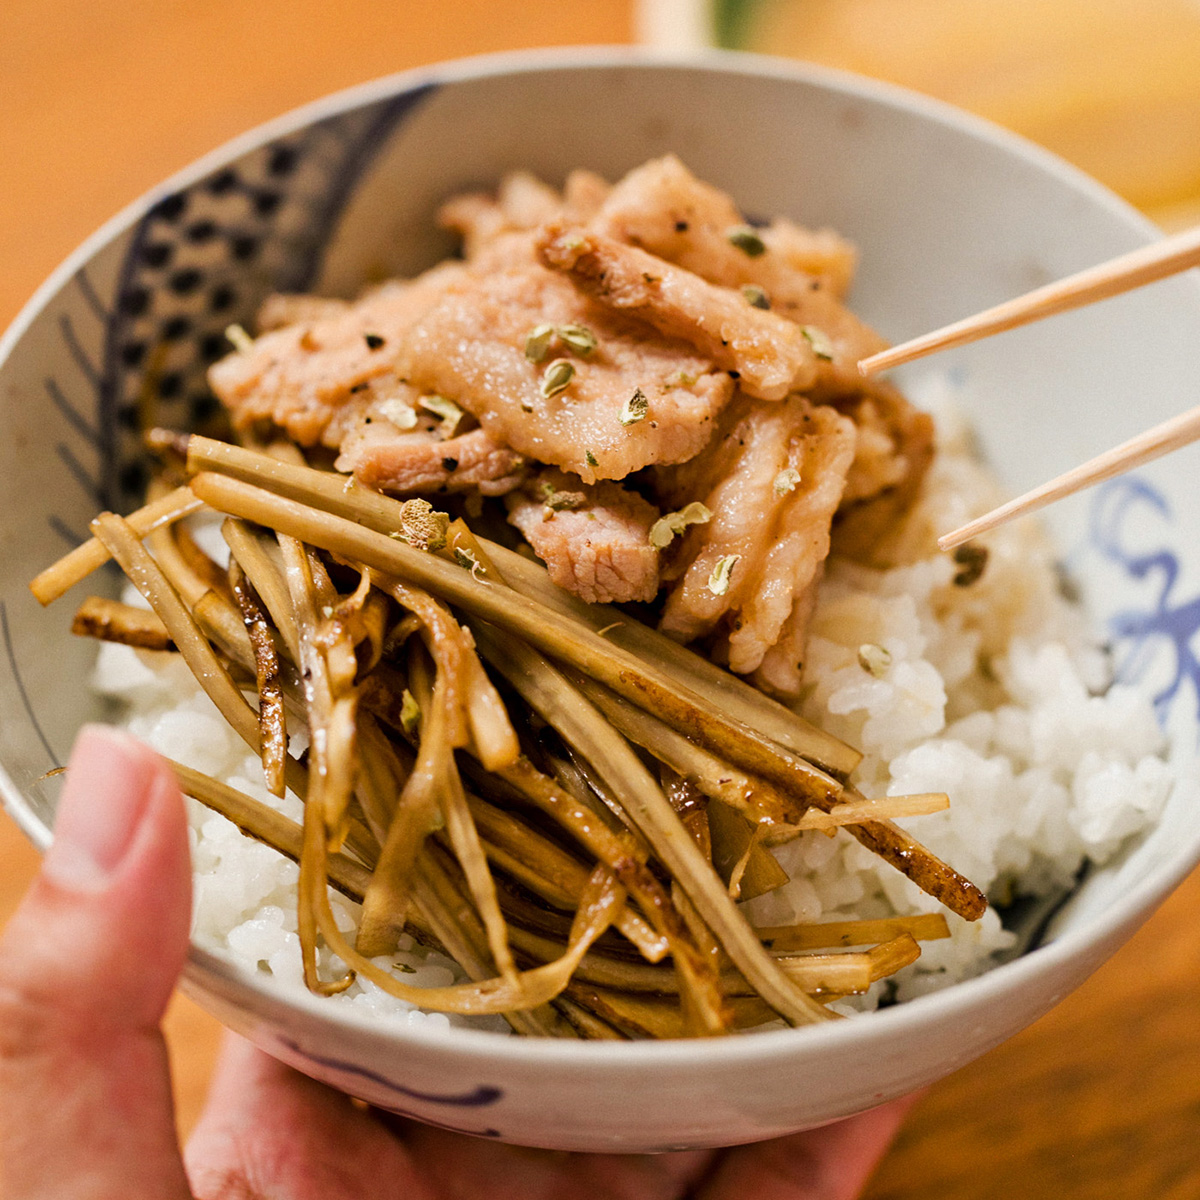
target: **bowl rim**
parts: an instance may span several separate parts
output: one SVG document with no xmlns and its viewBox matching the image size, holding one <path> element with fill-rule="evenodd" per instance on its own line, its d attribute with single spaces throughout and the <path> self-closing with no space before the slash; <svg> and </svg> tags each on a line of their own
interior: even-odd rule
<svg viewBox="0 0 1200 1200">
<path fill-rule="evenodd" d="M 623 1071 L 632 1066 L 670 1068 L 746 1065 L 808 1050 L 835 1051 L 849 1041 L 884 1040 L 986 1007 L 997 998 L 1018 993 L 1039 976 L 1102 948 L 1117 930 L 1136 928 L 1200 861 L 1200 831 L 1085 927 L 971 979 L 859 1018 L 721 1039 L 600 1043 L 573 1039 L 535 1039 L 466 1028 L 434 1029 L 411 1027 L 342 1005 L 330 1005 L 300 989 L 282 988 L 262 974 L 192 942 L 183 978 L 205 990 L 213 979 L 253 995 L 260 1008 L 285 1008 L 351 1032 L 397 1044 L 411 1044 L 489 1069 L 508 1064 L 555 1069 L 586 1064 L 589 1069 Z M 625 46 L 583 46 L 512 51 L 461 58 L 402 71 L 336 91 L 291 110 L 224 142 L 133 200 L 86 239 L 48 276 L 0 337 L 0 368 L 47 304 L 91 258 L 145 215 L 157 202 L 268 141 L 325 118 L 418 88 L 525 74 L 622 69 L 693 72 L 800 83 L 905 112 L 979 140 L 1054 177 L 1123 224 L 1142 242 L 1162 236 L 1157 226 L 1098 181 L 1051 152 L 990 121 L 909 89 L 834 68 L 738 51 L 712 50 L 682 54 Z M 0 801 L 33 844 L 43 853 L 53 836 L 0 763 Z"/>
</svg>

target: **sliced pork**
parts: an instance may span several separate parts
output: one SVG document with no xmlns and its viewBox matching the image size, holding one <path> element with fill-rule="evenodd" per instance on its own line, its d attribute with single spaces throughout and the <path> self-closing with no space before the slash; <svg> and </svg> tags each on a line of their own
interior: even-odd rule
<svg viewBox="0 0 1200 1200">
<path fill-rule="evenodd" d="M 845 496 L 835 524 L 834 547 L 838 554 L 870 564 L 887 565 L 886 536 L 912 504 L 934 454 L 934 424 L 930 415 L 914 408 L 894 387 L 872 380 L 866 395 L 838 403 L 837 407 L 853 420 L 859 433 L 855 458 L 848 476 Z"/>
<path fill-rule="evenodd" d="M 605 307 L 577 288 L 569 276 L 541 265 L 534 255 L 532 234 L 509 234 L 496 240 L 471 268 L 456 280 L 408 333 L 403 358 L 404 374 L 414 386 L 450 397 L 473 414 L 493 439 L 532 459 L 570 471 L 586 480 L 619 479 L 648 465 L 686 461 L 707 443 L 734 386 L 726 373 L 682 340 L 665 337 L 638 319 Z M 526 353 L 531 333 L 542 325 L 553 331 L 579 327 L 596 340 L 593 350 L 573 349 L 554 331 L 539 362 Z M 637 393 L 647 402 L 644 419 L 622 422 L 628 405 Z"/>
<path fill-rule="evenodd" d="M 757 302 L 801 326 L 818 331 L 829 344 L 830 357 L 818 360 L 822 386 L 839 394 L 859 390 L 858 360 L 885 347 L 886 343 L 840 302 L 852 279 L 855 262 L 854 249 L 831 230 L 809 231 L 783 218 L 752 232 L 729 195 L 697 179 L 675 156 L 665 156 L 633 170 L 614 186 L 589 229 L 641 248 L 723 287 L 760 289 Z"/>
<path fill-rule="evenodd" d="M 658 510 L 639 495 L 609 480 L 591 486 L 559 470 L 544 471 L 506 499 L 510 519 L 546 564 L 553 582 L 589 602 L 652 601 L 659 589 L 659 552 L 649 541 L 649 530 L 659 516 Z"/>
<path fill-rule="evenodd" d="M 478 427 L 447 436 L 446 422 L 421 409 L 419 395 L 412 389 L 402 389 L 407 394 L 379 400 L 361 409 L 341 440 L 335 469 L 353 474 L 362 484 L 397 496 L 474 491 L 486 496 L 500 496 L 518 485 L 528 473 L 526 460 L 508 447 L 494 442 L 486 432 Z"/>
<path fill-rule="evenodd" d="M 260 336 L 246 349 L 217 362 L 209 371 L 210 385 L 228 409 L 236 428 L 245 428 L 266 420 L 278 426 L 304 447 L 324 442 L 326 430 L 338 411 L 351 402 L 357 393 L 374 384 L 397 382 L 396 358 L 408 329 L 465 269 L 461 264 L 443 264 L 410 282 L 387 284 L 334 314 L 288 326 Z"/>
<path fill-rule="evenodd" d="M 669 337 L 686 340 L 715 364 L 737 374 L 741 388 L 750 395 L 769 400 L 780 400 L 790 391 L 808 389 L 817 379 L 817 360 L 812 341 L 795 323 L 752 305 L 740 291 L 709 283 L 697 275 L 637 248 L 601 235 L 550 225 L 540 233 L 538 243 L 542 262 L 568 274 L 604 305 L 638 317 Z"/>
<path fill-rule="evenodd" d="M 755 671 L 787 629 L 790 637 L 790 667 L 774 662 L 779 691 L 796 691 L 803 651 L 803 630 L 799 628 L 811 606 L 810 590 L 829 551 L 830 528 L 854 454 L 855 426 L 834 410 L 794 396 L 779 404 L 762 404 L 741 396 L 725 415 L 720 435 L 706 451 L 684 466 L 657 473 L 663 504 L 679 511 L 690 501 L 701 501 L 713 515 L 707 523 L 690 526 L 666 577 L 676 580 L 663 609 L 662 630 L 684 642 L 717 633 L 731 669 L 743 674 Z"/>
<path fill-rule="evenodd" d="M 556 190 L 527 172 L 517 171 L 505 175 L 496 194 L 480 192 L 462 193 L 450 198 L 438 210 L 438 222 L 442 227 L 456 232 L 462 239 L 464 257 L 472 261 L 492 242 L 502 234 L 533 229 L 544 223 L 560 218 L 564 212 L 563 198 Z"/>
</svg>

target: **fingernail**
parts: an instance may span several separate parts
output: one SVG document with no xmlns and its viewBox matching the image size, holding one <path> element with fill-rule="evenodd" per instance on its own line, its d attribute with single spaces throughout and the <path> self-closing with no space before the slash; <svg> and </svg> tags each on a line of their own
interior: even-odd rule
<svg viewBox="0 0 1200 1200">
<path fill-rule="evenodd" d="M 152 787 L 159 774 L 156 760 L 151 752 L 127 733 L 106 726 L 86 726 L 78 736 L 70 759 L 54 825 L 54 840 L 46 855 L 43 871 L 60 885 L 78 891 L 103 890 L 132 843 L 145 812 Z"/>
</svg>

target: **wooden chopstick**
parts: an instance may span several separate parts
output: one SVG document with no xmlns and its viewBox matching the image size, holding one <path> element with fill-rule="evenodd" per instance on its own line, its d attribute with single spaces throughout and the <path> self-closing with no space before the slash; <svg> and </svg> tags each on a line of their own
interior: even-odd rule
<svg viewBox="0 0 1200 1200">
<path fill-rule="evenodd" d="M 1200 439 L 1200 405 L 1166 421 L 947 534 L 938 539 L 939 549 L 946 551 L 1018 517 L 1038 510 L 1059 499 L 1120 474 Z"/>
<path fill-rule="evenodd" d="M 858 365 L 861 373 L 868 376 L 944 349 L 963 345 L 1034 321 L 1124 293 L 1200 264 L 1200 226 L 1118 257 L 891 348 L 862 359 Z"/>
</svg>

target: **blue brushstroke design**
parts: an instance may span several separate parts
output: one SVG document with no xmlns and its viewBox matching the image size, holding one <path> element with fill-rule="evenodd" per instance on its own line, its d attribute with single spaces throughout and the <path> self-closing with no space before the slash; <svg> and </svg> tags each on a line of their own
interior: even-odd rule
<svg viewBox="0 0 1200 1200">
<path fill-rule="evenodd" d="M 79 435 L 92 446 L 98 446 L 100 442 L 100 432 L 73 405 L 63 392 L 54 378 L 49 377 L 44 380 L 45 391 L 57 410 Z"/>
<path fill-rule="evenodd" d="M 1121 610 L 1109 618 L 1109 628 L 1122 647 L 1123 657 L 1116 674 L 1122 682 L 1135 683 L 1144 676 L 1165 644 L 1175 657 L 1171 679 L 1154 697 L 1155 711 L 1161 723 L 1182 687 L 1190 686 L 1200 714 L 1200 665 L 1190 643 L 1200 629 L 1200 596 L 1181 600 L 1175 594 L 1181 571 L 1178 556 L 1165 544 L 1145 551 L 1128 546 L 1128 525 L 1131 518 L 1148 510 L 1169 524 L 1173 516 L 1165 496 L 1139 476 L 1127 476 L 1111 481 L 1101 488 L 1090 510 L 1089 542 L 1101 556 L 1120 567 L 1131 579 L 1157 587 L 1151 607 Z"/>
<path fill-rule="evenodd" d="M 99 388 L 101 380 L 100 372 L 84 350 L 76 335 L 71 317 L 65 314 L 60 317 L 59 323 L 61 335 L 73 360 L 94 388 Z"/>
<path fill-rule="evenodd" d="M 75 277 L 75 281 L 81 293 L 97 318 L 102 322 L 107 320 L 109 314 L 90 280 L 85 267 L 81 267 Z"/>
<path fill-rule="evenodd" d="M 61 767 L 61 763 L 43 730 L 36 716 L 18 664 L 10 628 L 6 604 L 0 600 L 0 623 L 7 660 L 23 706 L 32 727 L 55 768 Z"/>
<path fill-rule="evenodd" d="M 57 443 L 55 447 L 56 454 L 66 467 L 79 486 L 92 501 L 101 506 L 105 506 L 105 497 L 100 484 L 92 476 L 75 455 L 70 446 L 65 443 Z"/>
<path fill-rule="evenodd" d="M 279 1043 L 305 1060 L 342 1073 L 360 1077 L 401 1096 L 424 1103 L 471 1109 L 488 1107 L 498 1102 L 503 1096 L 502 1090 L 492 1085 L 479 1085 L 467 1092 L 448 1095 L 423 1092 L 400 1085 L 377 1072 L 334 1058 L 317 1055 L 304 1049 L 298 1043 L 281 1037 Z M 453 1132 L 496 1140 L 503 1135 L 495 1128 L 472 1129 L 431 1118 L 423 1113 L 417 1113 L 406 1107 L 376 1103 L 375 1106 L 389 1113 Z"/>
<path fill-rule="evenodd" d="M 70 527 L 58 515 L 51 515 L 48 519 L 47 523 L 50 529 L 70 547 L 74 549 L 88 539 Z"/>
<path fill-rule="evenodd" d="M 311 232 L 313 252 L 297 263 L 295 271 L 286 274 L 276 284 L 279 291 L 305 291 L 310 288 L 320 268 L 325 247 L 353 192 L 384 143 L 401 121 L 437 90 L 437 84 L 429 83 L 394 97 L 384 104 L 350 151 L 325 199 Z"/>
</svg>

